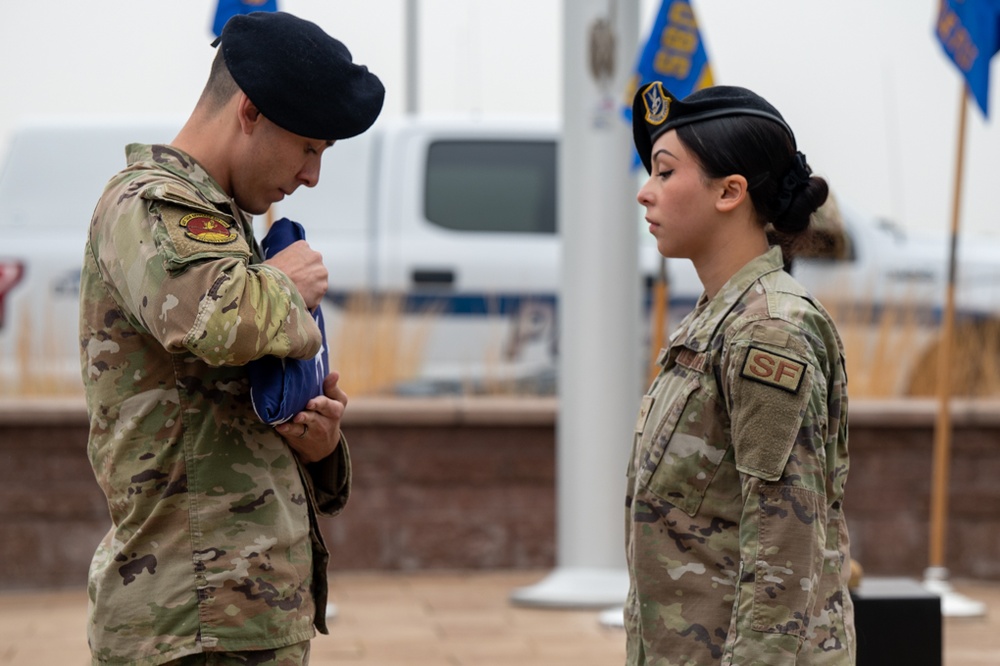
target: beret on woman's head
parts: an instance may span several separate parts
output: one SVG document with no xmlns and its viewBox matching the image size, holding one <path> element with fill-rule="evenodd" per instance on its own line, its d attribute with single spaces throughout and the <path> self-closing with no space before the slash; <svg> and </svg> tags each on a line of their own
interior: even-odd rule
<svg viewBox="0 0 1000 666">
<path fill-rule="evenodd" d="M 315 24 L 284 12 L 255 12 L 230 18 L 214 45 L 220 45 L 226 66 L 236 83 L 266 118 L 288 131 L 307 138 L 325 140 L 345 139 L 363 133 L 374 123 L 382 108 L 385 92 L 381 80 L 364 66 L 353 63 L 351 53 L 344 44 L 330 36 Z"/>
<path fill-rule="evenodd" d="M 692 93 L 682 100 L 678 100 L 657 80 L 639 89 L 634 96 L 632 113 L 633 135 L 636 149 L 647 171 L 651 173 L 651 157 L 652 147 L 658 137 L 666 131 L 688 124 L 720 117 L 746 115 L 762 117 L 776 122 L 786 130 L 795 146 L 794 134 L 781 115 L 772 105 L 755 93 L 747 89 L 733 86 L 712 86 Z"/>
</svg>

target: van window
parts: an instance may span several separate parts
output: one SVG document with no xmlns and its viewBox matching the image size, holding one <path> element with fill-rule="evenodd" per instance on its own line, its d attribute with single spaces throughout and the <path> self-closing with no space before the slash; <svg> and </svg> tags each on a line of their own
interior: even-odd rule
<svg viewBox="0 0 1000 666">
<path fill-rule="evenodd" d="M 556 233 L 556 145 L 554 141 L 460 141 L 448 140 L 434 142 L 429 146 L 425 192 L 425 216 L 431 222 L 447 229 L 476 232 Z"/>
</svg>

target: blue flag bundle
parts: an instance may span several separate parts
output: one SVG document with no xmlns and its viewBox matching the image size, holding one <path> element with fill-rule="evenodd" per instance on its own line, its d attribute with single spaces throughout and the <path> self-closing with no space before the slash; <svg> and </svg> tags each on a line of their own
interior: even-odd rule
<svg viewBox="0 0 1000 666">
<path fill-rule="evenodd" d="M 313 359 L 304 360 L 266 356 L 251 362 L 247 367 L 251 388 L 251 398 L 254 410 L 262 422 L 273 426 L 287 421 L 304 408 L 309 400 L 323 393 L 323 382 L 329 371 L 329 364 L 322 310 L 318 306 L 312 314 L 323 336 L 321 349 Z M 261 243 L 265 258 L 270 258 L 296 241 L 305 239 L 305 231 L 299 223 L 283 218 L 274 222 Z"/>
<path fill-rule="evenodd" d="M 233 16 L 239 14 L 246 14 L 257 11 L 278 11 L 277 0 L 219 0 L 213 24 L 213 32 L 216 37 L 221 36 L 223 28 L 228 20 Z"/>
<path fill-rule="evenodd" d="M 936 28 L 936 34 L 945 52 L 962 73 L 973 96 L 984 115 L 988 118 L 989 64 L 992 57 L 1000 48 L 1000 0 L 942 0 Z"/>
<path fill-rule="evenodd" d="M 695 91 L 713 85 L 713 77 L 708 57 L 691 3 L 687 0 L 663 0 L 652 27 L 649 38 L 639 56 L 633 76 L 626 91 L 623 112 L 627 121 L 631 123 L 633 97 L 640 86 L 652 81 L 660 81 L 678 98 L 682 98 Z M 641 163 L 636 155 L 634 167 Z"/>
</svg>

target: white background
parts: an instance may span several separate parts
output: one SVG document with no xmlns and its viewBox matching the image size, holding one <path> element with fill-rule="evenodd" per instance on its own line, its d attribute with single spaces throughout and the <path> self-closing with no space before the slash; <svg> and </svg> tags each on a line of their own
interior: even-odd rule
<svg viewBox="0 0 1000 666">
<path fill-rule="evenodd" d="M 961 81 L 958 72 L 944 55 L 933 33 L 938 0 L 693 0 L 718 83 L 750 87 L 770 100 L 794 127 L 801 148 L 818 173 L 827 177 L 838 195 L 854 207 L 914 229 L 946 229 L 950 221 Z M 215 0 L 54 0 L 42 1 L 4 0 L 0 28 L 0 150 L 4 149 L 15 126 L 38 115 L 100 116 L 110 114 L 186 115 L 200 94 L 214 50 L 209 47 Z M 421 112 L 553 116 L 561 113 L 562 0 L 420 0 L 419 104 Z M 387 87 L 386 115 L 402 115 L 405 105 L 404 0 L 279 0 L 280 8 L 314 21 L 347 44 L 357 60 L 380 75 Z M 992 71 L 990 122 L 970 103 L 962 229 L 1000 233 L 1000 214 L 991 194 L 1000 171 L 1000 93 L 999 57 Z M 660 1 L 642 0 L 643 36 Z"/>
</svg>

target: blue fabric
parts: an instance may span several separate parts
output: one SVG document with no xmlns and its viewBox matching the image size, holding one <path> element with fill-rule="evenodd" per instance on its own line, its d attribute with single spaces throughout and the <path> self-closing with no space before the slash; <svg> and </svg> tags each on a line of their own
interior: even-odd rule
<svg viewBox="0 0 1000 666">
<path fill-rule="evenodd" d="M 626 92 L 623 113 L 630 126 L 632 122 L 632 103 L 636 92 L 641 86 L 653 81 L 660 81 L 678 99 L 682 99 L 694 91 L 713 85 L 713 78 L 707 53 L 691 3 L 686 0 L 663 0 L 646 43 L 639 56 L 632 79 Z M 632 163 L 635 168 L 642 164 L 637 152 Z"/>
<path fill-rule="evenodd" d="M 226 23 L 232 16 L 240 14 L 246 14 L 257 11 L 267 11 L 271 12 L 278 11 L 277 0 L 219 0 L 217 6 L 213 24 L 213 32 L 216 37 L 221 36 L 222 31 Z"/>
<path fill-rule="evenodd" d="M 936 34 L 945 52 L 964 76 L 969 89 L 984 115 L 988 117 L 989 64 L 992 56 L 1000 50 L 1000 0 L 945 0 L 941 5 L 936 28 Z"/>
<path fill-rule="evenodd" d="M 287 421 L 304 408 L 309 400 L 323 393 L 323 382 L 329 371 L 329 364 L 322 309 L 318 306 L 312 314 L 323 336 L 321 349 L 313 359 L 305 360 L 267 356 L 251 362 L 247 367 L 251 388 L 251 396 L 253 407 L 260 420 L 270 425 L 276 425 Z M 261 243 L 265 258 L 269 258 L 296 241 L 305 239 L 305 231 L 299 223 L 283 218 L 274 222 Z"/>
</svg>

